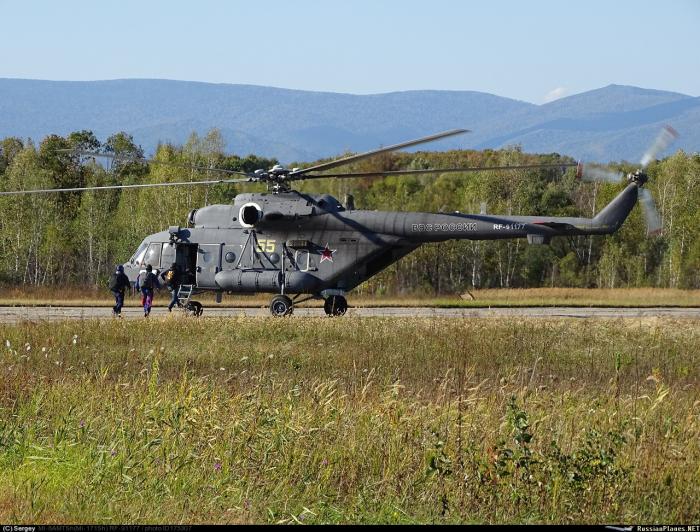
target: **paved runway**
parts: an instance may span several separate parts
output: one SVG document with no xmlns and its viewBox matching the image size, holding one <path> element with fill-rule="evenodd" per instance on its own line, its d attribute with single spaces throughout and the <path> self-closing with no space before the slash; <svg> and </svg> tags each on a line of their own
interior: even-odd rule
<svg viewBox="0 0 700 532">
<path fill-rule="evenodd" d="M 362 307 L 349 309 L 344 319 L 355 316 L 366 317 L 431 317 L 454 318 L 503 318 L 507 317 L 538 318 L 645 318 L 655 317 L 700 319 L 700 308 L 629 308 L 575 307 L 519 307 L 497 308 L 443 308 L 421 307 Z M 105 307 L 0 307 L 0 323 L 14 323 L 25 320 L 34 321 L 105 318 L 111 318 L 111 308 Z M 254 308 L 228 308 L 212 306 L 205 308 L 203 317 L 250 316 L 270 316 L 269 311 L 266 307 Z M 293 316 L 321 317 L 325 315 L 322 308 L 300 308 L 295 309 Z M 141 308 L 130 307 L 123 310 L 123 317 L 127 319 L 144 319 Z M 167 308 L 154 308 L 151 317 L 163 317 L 168 315 Z M 182 311 L 173 311 L 178 315 Z"/>
</svg>

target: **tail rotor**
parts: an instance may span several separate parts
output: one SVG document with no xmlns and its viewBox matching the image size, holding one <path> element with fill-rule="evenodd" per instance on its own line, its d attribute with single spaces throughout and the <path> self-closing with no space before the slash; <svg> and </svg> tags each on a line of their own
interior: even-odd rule
<svg viewBox="0 0 700 532">
<path fill-rule="evenodd" d="M 636 183 L 638 187 L 638 198 L 646 223 L 648 236 L 661 234 L 663 227 L 661 219 L 651 192 L 643 186 L 648 182 L 648 176 L 645 171 L 649 164 L 665 151 L 678 136 L 678 133 L 669 125 L 663 127 L 653 142 L 645 152 L 640 161 L 640 169 L 626 175 L 627 181 Z M 579 163 L 577 170 L 577 175 L 581 180 L 614 183 L 620 183 L 625 176 L 624 172 L 614 171 L 599 165 L 586 163 Z"/>
</svg>

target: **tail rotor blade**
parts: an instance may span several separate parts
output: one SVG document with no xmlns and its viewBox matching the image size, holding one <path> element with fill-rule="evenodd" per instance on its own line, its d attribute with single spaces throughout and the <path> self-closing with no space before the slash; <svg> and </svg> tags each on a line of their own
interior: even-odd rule
<svg viewBox="0 0 700 532">
<path fill-rule="evenodd" d="M 644 188 L 639 188 L 639 200 L 645 219 L 647 227 L 647 235 L 659 235 L 662 231 L 662 226 L 661 219 L 652 196 L 648 189 Z"/>
<path fill-rule="evenodd" d="M 640 163 L 642 168 L 646 168 L 652 161 L 656 160 L 658 155 L 664 151 L 678 136 L 678 133 L 669 125 L 663 127 L 653 143 L 644 154 Z"/>
<path fill-rule="evenodd" d="M 577 175 L 584 181 L 600 181 L 612 183 L 619 183 L 624 176 L 622 172 L 612 170 L 598 166 L 596 166 L 589 164 L 580 164 L 577 170 Z"/>
</svg>

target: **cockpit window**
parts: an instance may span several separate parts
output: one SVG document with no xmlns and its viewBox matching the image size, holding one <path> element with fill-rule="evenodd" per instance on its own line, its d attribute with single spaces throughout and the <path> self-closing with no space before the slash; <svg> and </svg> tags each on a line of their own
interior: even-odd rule
<svg viewBox="0 0 700 532">
<path fill-rule="evenodd" d="M 131 258 L 130 260 L 130 264 L 141 265 L 143 261 L 144 255 L 148 245 L 146 242 L 143 242 Z"/>
</svg>

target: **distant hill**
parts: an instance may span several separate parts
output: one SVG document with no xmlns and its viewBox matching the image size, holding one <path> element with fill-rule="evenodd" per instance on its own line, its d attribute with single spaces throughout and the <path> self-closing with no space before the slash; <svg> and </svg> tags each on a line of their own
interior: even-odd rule
<svg viewBox="0 0 700 532">
<path fill-rule="evenodd" d="M 0 78 L 0 137 L 17 136 L 38 140 L 51 133 L 66 134 L 74 130 L 91 129 L 101 140 L 119 130 L 131 133 L 150 154 L 160 140 L 182 144 L 193 130 L 203 134 L 212 127 L 221 129 L 229 151 L 244 155 L 251 153 L 280 159 L 284 162 L 311 160 L 350 151 L 361 151 L 456 127 L 472 129 L 471 134 L 429 145 L 422 149 L 495 148 L 519 143 L 527 152 L 557 152 L 590 161 L 637 160 L 663 124 L 670 124 L 682 134 L 675 147 L 692 152 L 700 150 L 700 98 L 670 92 L 614 85 L 538 105 L 474 91 L 410 91 L 371 95 L 358 95 L 294 90 L 257 86 L 140 79 L 85 82 L 65 82 Z"/>
</svg>

